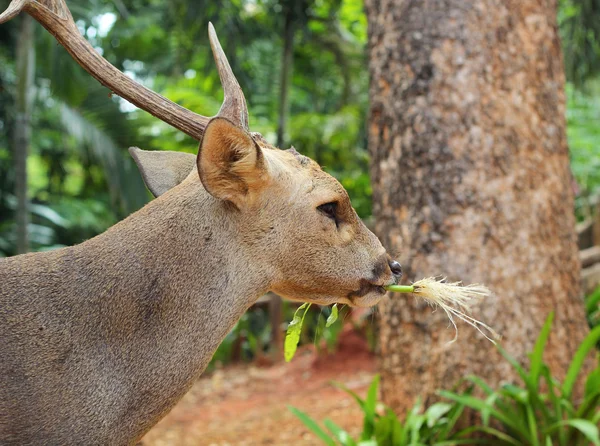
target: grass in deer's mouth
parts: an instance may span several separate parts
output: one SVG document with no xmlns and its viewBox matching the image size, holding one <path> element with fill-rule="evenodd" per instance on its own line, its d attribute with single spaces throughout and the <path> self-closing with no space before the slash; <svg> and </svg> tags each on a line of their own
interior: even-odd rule
<svg viewBox="0 0 600 446">
<path fill-rule="evenodd" d="M 440 307 L 444 310 L 455 329 L 455 336 L 451 342 L 457 341 L 458 331 L 454 318 L 455 317 L 459 318 L 479 331 L 482 335 L 495 344 L 495 339 L 500 339 L 500 337 L 492 328 L 468 315 L 471 305 L 484 298 L 490 296 L 491 292 L 485 286 L 478 284 L 474 284 L 463 286 L 460 282 L 446 283 L 444 278 L 440 280 L 430 277 L 418 281 L 411 285 L 393 285 L 385 287 L 386 291 L 402 293 L 411 293 L 426 300 L 429 304 Z"/>
<path fill-rule="evenodd" d="M 458 336 L 458 329 L 455 322 L 454 317 L 459 318 L 476 329 L 486 338 L 495 344 L 500 337 L 492 328 L 468 315 L 471 305 L 491 295 L 491 291 L 481 284 L 473 284 L 464 286 L 459 282 L 447 283 L 445 278 L 438 280 L 434 278 L 426 278 L 409 285 L 392 285 L 384 287 L 387 291 L 398 293 L 409 293 L 422 298 L 432 306 L 439 306 L 444 310 L 455 330 L 455 335 L 451 343 L 455 342 Z M 292 321 L 289 325 L 287 330 L 284 347 L 284 355 L 287 362 L 291 361 L 296 351 L 299 340 L 304 318 L 311 304 L 304 303 L 296 312 Z M 332 312 L 327 321 L 327 328 L 338 318 L 337 304 L 332 307 Z"/>
</svg>

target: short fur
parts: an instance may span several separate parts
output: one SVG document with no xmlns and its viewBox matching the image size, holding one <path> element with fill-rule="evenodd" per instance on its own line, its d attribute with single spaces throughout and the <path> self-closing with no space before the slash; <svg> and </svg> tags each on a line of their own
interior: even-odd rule
<svg viewBox="0 0 600 446">
<path fill-rule="evenodd" d="M 161 169 L 148 156 L 136 157 L 146 180 L 173 186 L 148 205 L 100 235 L 77 246 L 0 260 L 0 443 L 4 445 L 133 445 L 178 402 L 205 368 L 217 347 L 244 312 L 269 289 L 287 298 L 325 304 L 337 302 L 364 306 L 376 304 L 383 295 L 381 286 L 394 282 L 383 247 L 357 216 L 342 186 L 313 162 L 300 162 L 297 155 L 270 147 L 222 118 L 209 123 L 197 162 L 200 173 L 189 157 L 163 157 L 166 180 L 159 179 Z M 330 201 L 337 201 L 339 226 L 316 208 Z M 168 160 L 177 160 L 179 173 L 186 158 L 191 172 L 179 185 Z"/>
</svg>

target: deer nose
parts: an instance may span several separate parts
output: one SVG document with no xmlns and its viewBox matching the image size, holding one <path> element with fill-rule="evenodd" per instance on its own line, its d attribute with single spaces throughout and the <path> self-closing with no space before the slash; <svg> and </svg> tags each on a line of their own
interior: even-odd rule
<svg viewBox="0 0 600 446">
<path fill-rule="evenodd" d="M 398 262 L 394 260 L 390 260 L 388 263 L 391 271 L 393 275 L 398 277 L 399 279 L 402 275 L 402 268 L 399 262 Z"/>
</svg>

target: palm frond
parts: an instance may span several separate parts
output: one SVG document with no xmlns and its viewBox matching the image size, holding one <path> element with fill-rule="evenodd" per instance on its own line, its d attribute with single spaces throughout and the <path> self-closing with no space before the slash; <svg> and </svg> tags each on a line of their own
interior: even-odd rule
<svg viewBox="0 0 600 446">
<path fill-rule="evenodd" d="M 103 168 L 110 190 L 111 198 L 114 204 L 120 205 L 125 213 L 130 213 L 142 207 L 147 201 L 148 195 L 139 173 L 132 160 L 124 155 L 124 150 L 119 149 L 111 138 L 101 129 L 76 110 L 63 103 L 59 105 L 60 109 L 61 123 L 70 136 L 74 137 L 78 143 L 77 146 L 81 151 L 82 158 L 89 154 Z"/>
</svg>

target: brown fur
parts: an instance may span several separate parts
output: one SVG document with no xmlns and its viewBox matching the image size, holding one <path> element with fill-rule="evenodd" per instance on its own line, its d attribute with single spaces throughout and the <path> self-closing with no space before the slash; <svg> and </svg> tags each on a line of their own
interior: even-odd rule
<svg viewBox="0 0 600 446">
<path fill-rule="evenodd" d="M 108 231 L 77 246 L 0 260 L 0 443 L 4 445 L 133 445 L 175 405 L 205 368 L 219 344 L 240 317 L 263 293 L 271 290 L 288 298 L 324 304 L 337 302 L 358 305 L 374 305 L 383 295 L 380 285 L 394 282 L 383 247 L 357 216 L 342 186 L 313 162 L 302 162 L 291 152 L 274 149 L 221 118 L 210 122 L 197 161 L 200 171 L 190 164 L 187 178 Z M 340 227 L 316 208 L 331 201 L 338 201 Z M 164 184 L 153 162 L 138 161 L 147 181 Z M 179 173 L 182 158 L 175 157 Z"/>
</svg>

